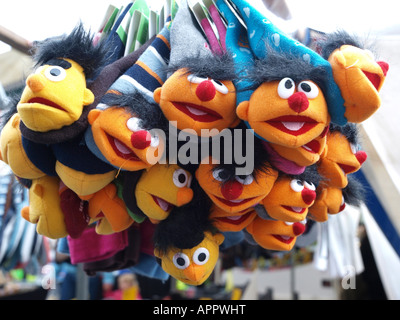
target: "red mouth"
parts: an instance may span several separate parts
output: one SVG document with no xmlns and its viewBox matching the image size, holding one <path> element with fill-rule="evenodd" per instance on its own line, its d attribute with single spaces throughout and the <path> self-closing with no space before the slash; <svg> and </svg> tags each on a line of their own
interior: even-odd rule
<svg viewBox="0 0 400 320">
<path fill-rule="evenodd" d="M 246 203 L 254 199 L 255 199 L 255 197 L 244 199 L 232 200 L 228 200 L 218 197 L 216 197 L 219 201 L 228 206 L 233 207 L 241 205 Z"/>
<path fill-rule="evenodd" d="M 284 208 L 289 211 L 299 214 L 303 214 L 305 212 L 306 208 L 299 207 L 285 206 L 281 206 Z"/>
<path fill-rule="evenodd" d="M 238 225 L 247 220 L 252 212 L 252 211 L 249 212 L 243 215 L 235 216 L 222 217 L 216 218 L 218 220 L 225 223 L 236 225 Z"/>
<path fill-rule="evenodd" d="M 302 146 L 302 148 L 311 153 L 318 154 L 320 150 L 320 143 L 316 140 L 312 140 L 312 141 Z"/>
<path fill-rule="evenodd" d="M 119 140 L 107 134 L 106 133 L 109 142 L 115 153 L 120 157 L 127 160 L 141 161 L 141 159 L 129 148 Z"/>
<path fill-rule="evenodd" d="M 366 72 L 368 71 L 363 71 L 363 72 L 376 89 L 377 90 L 378 90 L 381 82 L 381 79 L 379 75 L 374 73 Z"/>
<path fill-rule="evenodd" d="M 222 116 L 213 110 L 211 110 L 205 107 L 189 103 L 172 102 L 173 105 L 179 110 L 195 120 L 195 121 L 204 122 L 211 122 L 216 121 L 222 119 Z"/>
<path fill-rule="evenodd" d="M 29 100 L 28 103 L 36 103 L 48 106 L 62 111 L 66 111 L 66 110 L 57 104 L 51 101 L 44 98 L 36 97 Z"/>
<path fill-rule="evenodd" d="M 165 200 L 153 195 L 151 195 L 156 204 L 160 207 L 163 211 L 168 212 L 175 206 Z"/>
<path fill-rule="evenodd" d="M 339 212 L 340 212 L 344 210 L 346 206 L 346 203 L 344 202 L 340 205 Z"/>
<path fill-rule="evenodd" d="M 274 237 L 278 240 L 286 244 L 290 244 L 294 239 L 294 237 L 285 236 L 277 235 L 271 235 Z"/>
<path fill-rule="evenodd" d="M 356 170 L 356 167 L 348 165 L 338 163 L 338 166 L 342 169 L 345 174 L 348 174 Z"/>
<path fill-rule="evenodd" d="M 308 117 L 302 116 L 283 116 L 271 120 L 265 121 L 270 125 L 286 133 L 294 136 L 298 136 L 307 132 L 313 128 L 319 123 L 314 120 Z"/>
</svg>

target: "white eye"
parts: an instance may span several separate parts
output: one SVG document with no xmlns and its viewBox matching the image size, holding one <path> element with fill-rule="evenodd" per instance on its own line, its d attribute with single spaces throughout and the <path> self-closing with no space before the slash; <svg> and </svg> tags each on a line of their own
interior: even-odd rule
<svg viewBox="0 0 400 320">
<path fill-rule="evenodd" d="M 351 151 L 354 155 L 355 154 L 358 152 L 358 149 L 356 145 L 352 144 L 350 144 Z"/>
<path fill-rule="evenodd" d="M 133 118 L 128 119 L 126 124 L 129 130 L 133 132 L 139 131 L 141 128 L 140 123 L 140 119 L 135 117 L 131 117 Z"/>
<path fill-rule="evenodd" d="M 192 74 L 189 74 L 187 78 L 189 82 L 193 83 L 198 84 L 204 81 L 208 80 L 208 78 L 206 77 L 202 77 L 196 76 Z"/>
<path fill-rule="evenodd" d="M 37 74 L 41 73 L 42 69 L 43 71 L 44 66 L 42 66 L 38 67 L 35 71 L 34 74 Z"/>
<path fill-rule="evenodd" d="M 203 265 L 209 260 L 209 256 L 210 256 L 209 252 L 206 248 L 202 247 L 196 250 L 193 255 L 193 261 L 198 265 Z"/>
<path fill-rule="evenodd" d="M 154 135 L 154 137 L 152 134 L 151 139 L 151 143 L 149 144 L 153 147 L 158 147 L 160 142 L 159 139 L 158 135 Z"/>
<path fill-rule="evenodd" d="M 299 92 L 303 92 L 309 99 L 313 99 L 317 97 L 319 93 L 319 89 L 318 89 L 317 85 L 310 81 L 302 81 L 298 86 L 298 90 Z"/>
<path fill-rule="evenodd" d="M 173 181 L 176 187 L 177 186 L 178 188 L 182 188 L 186 186 L 188 179 L 187 173 L 182 169 L 178 169 L 174 171 L 173 176 Z"/>
<path fill-rule="evenodd" d="M 300 221 L 301 224 L 306 225 L 307 221 L 307 219 L 303 219 L 305 220 Z"/>
<path fill-rule="evenodd" d="M 317 190 L 316 189 L 315 185 L 314 184 L 310 182 L 304 181 L 304 186 L 309 189 L 313 191 Z"/>
<path fill-rule="evenodd" d="M 56 66 L 50 66 L 45 70 L 44 74 L 50 81 L 59 82 L 57 81 L 62 81 L 66 76 L 66 71 L 62 67 Z"/>
<path fill-rule="evenodd" d="M 223 83 L 217 80 L 211 80 L 211 81 L 213 84 L 216 90 L 223 94 L 227 94 L 229 90 L 228 89 Z"/>
<path fill-rule="evenodd" d="M 185 269 L 190 265 L 190 261 L 188 256 L 186 254 L 182 253 L 176 253 L 173 257 L 173 262 L 175 266 L 179 269 Z"/>
<path fill-rule="evenodd" d="M 223 169 L 217 169 L 212 171 L 214 172 L 212 173 L 215 180 L 222 182 L 226 180 L 226 178 L 227 178 L 225 173 Z"/>
<path fill-rule="evenodd" d="M 278 95 L 283 99 L 288 99 L 294 93 L 295 89 L 295 84 L 293 80 L 289 78 L 284 78 L 279 82 L 278 89 Z"/>
<path fill-rule="evenodd" d="M 254 179 L 252 175 L 248 175 L 246 176 L 236 176 L 235 179 L 240 183 L 244 185 L 250 185 L 254 180 Z"/>
<path fill-rule="evenodd" d="M 291 189 L 296 192 L 301 192 L 304 188 L 303 181 L 295 179 L 293 179 L 292 181 L 291 179 L 290 185 Z"/>
<path fill-rule="evenodd" d="M 289 226 L 293 225 L 295 223 L 293 222 L 288 222 L 284 221 L 285 224 Z"/>
</svg>

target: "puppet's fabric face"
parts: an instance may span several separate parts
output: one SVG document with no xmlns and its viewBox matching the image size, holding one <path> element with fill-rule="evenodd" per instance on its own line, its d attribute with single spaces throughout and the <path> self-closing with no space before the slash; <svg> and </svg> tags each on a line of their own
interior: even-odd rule
<svg viewBox="0 0 400 320">
<path fill-rule="evenodd" d="M 304 220 L 306 217 L 308 212 L 308 208 L 313 204 L 316 198 L 316 188 L 313 183 L 284 176 L 278 178 L 269 194 L 264 199 L 262 203 L 269 216 L 278 220 L 292 222 L 298 222 Z"/>
<path fill-rule="evenodd" d="M 162 260 L 161 264 L 164 271 L 176 279 L 181 281 L 187 284 L 196 286 L 200 285 L 206 281 L 213 271 L 219 256 L 219 247 L 225 237 L 221 234 L 217 234 L 213 235 L 209 232 L 205 232 L 204 239 L 195 247 L 187 249 L 181 249 L 173 247 L 169 248 L 165 254 L 161 254 L 156 248 L 155 253 L 156 256 Z"/>
<path fill-rule="evenodd" d="M 235 88 L 232 81 L 221 81 L 214 79 L 199 77 L 187 73 L 185 69 L 180 69 L 169 77 L 162 87 L 155 90 L 154 95 L 154 99 L 160 106 L 166 118 L 174 124 L 175 121 L 178 129 L 184 131 L 194 130 L 198 136 L 209 137 L 217 134 L 225 128 L 235 127 L 239 122 L 235 112 L 236 104 L 236 97 Z M 205 129 L 202 134 L 202 129 Z"/>
<path fill-rule="evenodd" d="M 248 226 L 255 218 L 257 214 L 253 208 L 246 209 L 242 212 L 234 213 L 230 213 L 223 210 L 217 206 L 213 205 L 210 212 L 210 217 L 213 221 L 213 225 L 221 232 L 237 232 L 242 230 Z"/>
<path fill-rule="evenodd" d="M 339 87 L 342 95 L 345 101 L 344 106 L 346 107 L 345 116 L 349 122 L 360 123 L 368 118 L 380 107 L 381 103 L 379 92 L 384 82 L 389 67 L 387 63 L 380 61 L 376 62 L 368 50 L 364 50 L 350 45 L 344 45 L 333 52 L 328 59 L 332 66 L 332 70 L 335 81 Z"/>
<path fill-rule="evenodd" d="M 291 223 L 282 221 L 266 220 L 256 217 L 253 221 L 246 229 L 252 236 L 254 240 L 262 247 L 268 250 L 287 251 L 291 250 L 295 243 L 298 236 L 304 233 L 306 221 L 304 220 L 300 222 Z"/>
<path fill-rule="evenodd" d="M 75 62 L 69 59 L 53 59 L 49 63 L 40 67 L 26 79 L 26 86 L 23 92 L 17 108 L 22 120 L 26 127 L 34 131 L 45 132 L 52 130 L 57 130 L 65 126 L 70 125 L 80 118 L 83 110 L 84 106 L 91 104 L 94 100 L 94 96 L 92 92 L 86 88 L 86 78 L 82 67 Z"/>
<path fill-rule="evenodd" d="M 312 165 L 316 163 L 320 160 L 320 157 L 323 152 L 325 148 L 327 137 L 326 137 L 329 127 L 327 126 L 323 133 L 316 138 L 306 144 L 296 148 L 291 148 L 284 146 L 276 144 L 270 144 L 271 148 L 272 148 L 282 157 L 295 163 L 299 166 L 308 166 Z"/>
<path fill-rule="evenodd" d="M 277 171 L 270 169 L 269 172 L 259 172 L 255 178 L 253 175 L 241 176 L 235 176 L 235 179 L 226 181 L 225 176 L 224 178 L 225 173 L 223 169 L 215 169 L 210 160 L 209 164 L 201 163 L 196 173 L 196 177 L 200 185 L 215 205 L 229 213 L 238 213 L 253 207 L 261 202 L 262 199 L 269 193 L 273 186 L 278 175 Z"/>
<path fill-rule="evenodd" d="M 135 193 L 136 201 L 138 206 L 149 219 L 153 222 L 166 219 L 174 207 L 179 207 L 188 203 L 193 199 L 193 192 L 190 186 L 192 178 L 192 175 L 187 171 L 174 164 L 167 165 L 163 164 L 156 164 L 148 170 L 143 172 L 136 186 Z"/>
<path fill-rule="evenodd" d="M 88 118 L 96 146 L 111 165 L 118 168 L 129 171 L 135 171 L 151 167 L 155 163 L 161 158 L 166 144 L 160 136 L 152 136 L 150 132 L 141 128 L 139 119 L 122 107 L 111 107 L 104 110 L 94 109 L 89 112 Z"/>
<path fill-rule="evenodd" d="M 292 148 L 296 148 L 305 145 L 322 134 L 330 120 L 326 102 L 323 94 L 319 87 L 313 82 L 307 80 L 296 84 L 291 78 L 285 78 L 280 81 L 267 82 L 260 85 L 252 94 L 249 101 L 244 101 L 239 104 L 237 108 L 237 114 L 239 118 L 247 122 L 257 135 L 269 142 Z"/>
<path fill-rule="evenodd" d="M 317 197 L 313 205 L 309 209 L 309 217 L 315 221 L 320 222 L 324 222 L 328 220 L 329 214 L 337 214 L 345 209 L 345 203 L 344 198 L 342 193 L 342 189 L 338 188 L 330 187 L 324 188 L 318 188 L 317 193 Z"/>
<path fill-rule="evenodd" d="M 343 188 L 347 186 L 348 182 L 347 175 L 358 171 L 367 158 L 367 154 L 363 151 L 358 149 L 347 140 L 345 136 L 338 132 L 333 131 L 328 133 L 327 140 L 327 150 L 326 155 L 322 157 L 319 165 L 318 170 L 328 181 L 328 186 L 339 188 Z"/>
</svg>

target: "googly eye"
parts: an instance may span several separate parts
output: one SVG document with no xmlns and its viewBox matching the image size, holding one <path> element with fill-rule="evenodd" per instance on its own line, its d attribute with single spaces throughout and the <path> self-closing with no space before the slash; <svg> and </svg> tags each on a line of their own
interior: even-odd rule
<svg viewBox="0 0 400 320">
<path fill-rule="evenodd" d="M 57 66 L 50 66 L 45 70 L 44 74 L 49 81 L 58 82 L 64 80 L 66 76 L 66 70 L 61 67 Z"/>
<path fill-rule="evenodd" d="M 285 78 L 281 80 L 278 85 L 278 95 L 283 99 L 288 99 L 294 93 L 295 89 L 295 85 L 294 81 L 290 78 Z"/>
<path fill-rule="evenodd" d="M 293 225 L 295 223 L 293 222 L 288 222 L 284 221 L 285 224 L 289 226 Z"/>
<path fill-rule="evenodd" d="M 227 94 L 229 90 L 228 89 L 223 83 L 217 80 L 211 80 L 211 81 L 213 84 L 216 90 L 223 94 Z"/>
<path fill-rule="evenodd" d="M 252 175 L 248 175 L 246 176 L 236 176 L 235 179 L 240 183 L 244 185 L 250 185 L 254 180 L 254 179 Z"/>
<path fill-rule="evenodd" d="M 298 90 L 299 92 L 303 92 L 309 99 L 313 99 L 317 97 L 319 93 L 319 89 L 318 89 L 317 85 L 310 81 L 302 81 L 298 86 Z"/>
<path fill-rule="evenodd" d="M 34 74 L 38 74 L 41 73 L 44 68 L 44 66 L 42 66 L 38 67 L 35 71 Z"/>
<path fill-rule="evenodd" d="M 296 192 L 301 192 L 304 188 L 304 186 L 303 181 L 297 179 L 293 179 L 292 181 L 291 179 L 290 185 L 291 189 Z"/>
<path fill-rule="evenodd" d="M 157 135 L 152 135 L 151 138 L 150 146 L 152 147 L 156 147 L 155 148 L 159 146 L 160 142 L 159 136 Z"/>
<path fill-rule="evenodd" d="M 187 78 L 189 82 L 193 83 L 198 84 L 204 81 L 208 80 L 208 78 L 206 77 L 194 76 L 196 75 L 190 74 Z"/>
<path fill-rule="evenodd" d="M 226 180 L 228 177 L 225 171 L 223 170 L 225 169 L 215 169 L 217 170 L 213 170 L 212 174 L 215 180 L 222 182 Z"/>
<path fill-rule="evenodd" d="M 307 219 L 305 219 L 299 222 L 302 224 L 305 225 L 307 224 Z"/>
<path fill-rule="evenodd" d="M 207 248 L 201 247 L 196 250 L 193 255 L 193 262 L 197 264 L 198 265 L 203 265 L 209 260 L 210 254 Z"/>
<path fill-rule="evenodd" d="M 304 181 L 304 187 L 313 191 L 317 190 L 316 189 L 315 185 L 311 182 Z"/>
<path fill-rule="evenodd" d="M 173 176 L 173 181 L 176 187 L 181 188 L 185 187 L 188 181 L 188 177 L 186 172 L 182 169 L 178 169 L 174 171 Z"/>
<path fill-rule="evenodd" d="M 133 132 L 139 131 L 141 128 L 140 123 L 140 119 L 135 117 L 131 117 L 133 118 L 128 119 L 126 124 L 129 130 Z"/>
<path fill-rule="evenodd" d="M 351 143 L 350 145 L 351 151 L 354 155 L 355 154 L 358 152 L 358 147 L 354 144 Z"/>
<path fill-rule="evenodd" d="M 173 262 L 174 264 L 177 268 L 182 270 L 187 268 L 190 264 L 190 262 L 189 258 L 186 254 L 182 253 L 176 253 L 173 257 Z"/>
</svg>

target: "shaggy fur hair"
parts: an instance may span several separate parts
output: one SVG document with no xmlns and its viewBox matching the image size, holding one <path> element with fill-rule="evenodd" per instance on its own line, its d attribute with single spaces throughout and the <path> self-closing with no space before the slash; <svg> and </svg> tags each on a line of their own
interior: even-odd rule
<svg viewBox="0 0 400 320">
<path fill-rule="evenodd" d="M 361 43 L 360 39 L 355 36 L 350 35 L 350 34 L 343 30 L 340 30 L 333 33 L 327 35 L 323 38 L 317 42 L 317 47 L 321 48 L 321 55 L 324 59 L 328 59 L 332 52 L 337 49 L 344 45 L 351 45 L 359 48 L 364 49 L 364 45 Z"/>
<path fill-rule="evenodd" d="M 346 123 L 348 124 L 342 126 L 334 124 L 331 123 L 330 126 L 329 130 L 332 132 L 338 132 L 345 136 L 348 141 L 352 144 L 356 145 L 360 144 L 360 140 L 359 133 L 358 125 L 354 123 Z"/>
<path fill-rule="evenodd" d="M 357 180 L 357 178 L 351 175 L 348 175 L 348 184 L 342 191 L 345 202 L 346 203 L 355 206 L 359 206 L 364 202 L 365 198 L 365 191 L 364 186 L 361 182 Z"/>
</svg>

